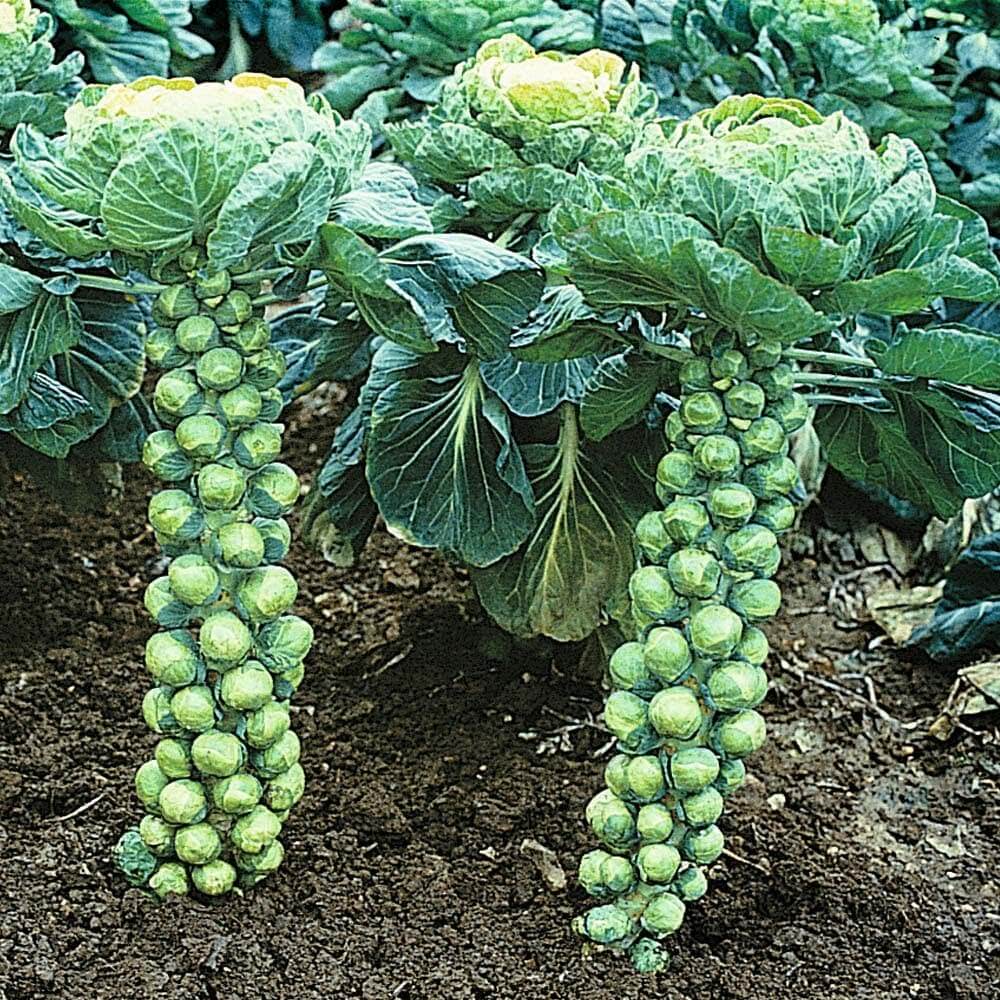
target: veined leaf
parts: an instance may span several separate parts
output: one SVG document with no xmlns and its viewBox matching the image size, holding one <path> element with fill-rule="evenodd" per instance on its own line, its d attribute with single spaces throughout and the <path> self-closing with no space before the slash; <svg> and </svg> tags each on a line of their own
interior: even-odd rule
<svg viewBox="0 0 1000 1000">
<path fill-rule="evenodd" d="M 919 377 L 1000 390 L 1000 337 L 986 333 L 973 327 L 954 324 L 953 325 L 911 329 L 901 327 L 888 347 L 877 355 L 879 366 L 886 374 Z"/>
<path fill-rule="evenodd" d="M 585 386 L 580 409 L 580 424 L 588 438 L 598 441 L 637 418 L 649 405 L 657 392 L 664 387 L 665 372 L 673 363 L 640 351 L 630 349 L 622 353 L 603 358 L 589 378 Z"/>
<path fill-rule="evenodd" d="M 485 566 L 513 552 L 527 536 L 533 521 L 533 493 L 503 405 L 483 384 L 477 361 L 472 361 L 456 376 L 403 380 L 389 386 L 375 401 L 368 440 L 367 471 L 372 493 L 389 528 L 407 542 L 450 551 L 472 566 Z"/>
<path fill-rule="evenodd" d="M 638 518 L 655 500 L 639 467 L 649 454 L 632 434 L 627 443 L 618 438 L 602 445 L 585 444 L 580 437 L 573 408 L 566 406 L 558 445 L 528 445 L 523 450 L 535 498 L 536 520 L 525 543 L 513 554 L 489 567 L 472 570 L 474 584 L 486 610 L 504 628 L 520 636 L 546 635 L 561 641 L 581 640 L 593 632 L 606 616 L 608 607 L 623 595 L 635 563 L 632 531 Z M 650 455 L 648 476 L 656 463 Z"/>
<path fill-rule="evenodd" d="M 503 401 L 514 414 L 521 417 L 535 417 L 552 411 L 564 402 L 579 402 L 583 394 L 585 385 L 598 363 L 598 357 L 594 355 L 553 362 L 527 362 L 508 355 L 483 364 L 481 369 L 483 380 Z"/>
</svg>

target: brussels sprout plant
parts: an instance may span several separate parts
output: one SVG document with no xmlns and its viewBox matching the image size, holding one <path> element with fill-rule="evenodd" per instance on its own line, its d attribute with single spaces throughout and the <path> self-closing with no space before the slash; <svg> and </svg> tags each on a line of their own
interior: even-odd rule
<svg viewBox="0 0 1000 1000">
<path fill-rule="evenodd" d="M 299 496 L 299 478 L 280 460 L 283 358 L 272 346 L 260 292 L 277 244 L 311 240 L 328 213 L 332 200 L 352 185 L 368 156 L 369 136 L 366 127 L 342 123 L 322 100 L 307 102 L 299 86 L 287 81 L 248 74 L 221 85 L 147 77 L 132 84 L 87 87 L 68 111 L 66 139 L 50 143 L 37 133 L 24 134 L 45 156 L 19 162 L 26 177 L 54 203 L 73 210 L 73 223 L 4 183 L 3 198 L 13 216 L 65 253 L 111 253 L 121 258 L 123 274 L 143 274 L 142 292 L 155 293 L 146 353 L 161 373 L 151 403 L 162 428 L 145 439 L 141 460 L 165 485 L 149 502 L 149 521 L 170 563 L 168 572 L 147 587 L 145 605 L 160 628 L 146 643 L 145 663 L 154 683 L 142 703 L 144 720 L 161 741 L 136 774 L 136 791 L 148 814 L 119 844 L 116 855 L 128 877 L 162 895 L 195 889 L 212 897 L 257 882 L 281 864 L 281 827 L 304 788 L 299 739 L 290 728 L 289 700 L 299 685 L 313 634 L 308 622 L 292 613 L 297 593 L 295 578 L 281 565 L 290 541 L 286 516 Z M 128 287 L 104 278 L 102 287 Z"/>
<path fill-rule="evenodd" d="M 914 470 L 901 467 L 893 409 L 915 428 L 922 408 L 929 422 L 962 421 L 957 388 L 923 380 L 936 375 L 977 382 L 971 357 L 950 368 L 932 347 L 943 336 L 962 354 L 972 330 L 900 327 L 889 341 L 868 348 L 878 358 L 799 346 L 829 339 L 861 313 L 904 314 L 927 308 L 940 295 L 987 303 L 1000 299 L 999 270 L 982 220 L 936 193 L 925 160 L 912 142 L 891 136 L 874 149 L 864 131 L 838 112 L 826 118 L 796 100 L 733 97 L 677 126 L 649 131 L 617 176 L 580 172 L 551 218 L 570 275 L 594 308 L 636 304 L 669 311 L 687 331 L 690 355 L 680 368 L 680 403 L 665 422 L 666 451 L 655 473 L 660 507 L 640 519 L 635 536 L 643 558 L 629 584 L 632 638 L 613 653 L 605 718 L 620 751 L 604 772 L 607 786 L 586 808 L 589 825 L 603 846 L 581 861 L 580 882 L 601 903 L 575 922 L 579 933 L 594 942 L 628 951 L 637 969 L 655 972 L 669 962 L 661 941 L 679 928 L 687 906 L 706 892 L 706 871 L 725 847 L 718 823 L 726 800 L 745 780 L 745 760 L 764 742 L 767 640 L 760 627 L 780 609 L 781 593 L 773 578 L 780 561 L 779 536 L 793 524 L 799 479 L 787 439 L 808 420 L 812 398 L 847 390 L 817 420 L 832 455 L 853 456 L 869 479 L 895 489 Z M 946 506 L 949 487 L 985 493 L 1000 480 L 994 431 L 973 455 L 941 475 L 955 455 L 924 436 L 922 501 Z M 815 370 L 837 364 L 865 371 L 869 378 Z"/>
</svg>

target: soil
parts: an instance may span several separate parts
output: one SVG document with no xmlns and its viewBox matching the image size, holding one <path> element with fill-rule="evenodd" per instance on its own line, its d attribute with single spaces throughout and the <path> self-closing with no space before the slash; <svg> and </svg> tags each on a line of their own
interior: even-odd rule
<svg viewBox="0 0 1000 1000">
<path fill-rule="evenodd" d="M 583 805 L 599 787 L 609 740 L 598 724 L 601 684 L 574 667 L 572 651 L 505 643 L 487 628 L 464 573 L 433 553 L 411 549 L 379 530 L 356 568 L 335 570 L 298 544 L 289 559 L 301 583 L 300 611 L 314 623 L 318 638 L 296 708 L 309 786 L 286 830 L 287 859 L 280 872 L 242 899 L 158 903 L 126 885 L 109 862 L 110 847 L 139 813 L 131 790 L 133 770 L 154 744 L 138 712 L 146 685 L 140 650 L 151 628 L 141 603 L 144 584 L 159 571 L 157 551 L 143 520 L 151 480 L 133 468 L 119 497 L 99 514 L 68 515 L 28 482 L 15 482 L 0 507 L 0 991 L 2 1000 L 132 998 L 442 1000 L 628 1000 L 651 997 L 704 1000 L 940 1000 L 1000 997 L 1000 897 L 995 862 L 1000 834 L 1000 753 L 993 742 L 961 733 L 947 745 L 927 736 L 927 723 L 947 696 L 954 673 L 871 647 L 872 634 L 822 611 L 832 580 L 801 545 L 783 572 L 787 609 L 771 630 L 773 684 L 766 710 L 772 739 L 754 761 L 754 779 L 732 801 L 723 822 L 730 852 L 714 866 L 712 887 L 673 940 L 674 967 L 657 979 L 635 975 L 614 953 L 584 957 L 568 923 L 588 902 L 572 877 L 579 855 L 594 846 L 582 819 Z M 333 431 L 329 412 L 295 414 L 290 436 L 300 468 L 313 464 Z M 550 889 L 525 839 L 551 850 L 568 879 L 566 888 Z M 871 677 L 875 709 L 862 676 Z"/>
</svg>

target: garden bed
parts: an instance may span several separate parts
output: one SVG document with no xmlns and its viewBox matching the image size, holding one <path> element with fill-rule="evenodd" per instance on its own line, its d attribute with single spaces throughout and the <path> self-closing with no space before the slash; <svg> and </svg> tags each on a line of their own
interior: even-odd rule
<svg viewBox="0 0 1000 1000">
<path fill-rule="evenodd" d="M 13 483 L 0 509 L 0 987 L 4 999 L 133 997 L 284 998 L 605 1000 L 658 996 L 710 1000 L 866 1000 L 986 998 L 1000 978 L 1000 897 L 994 863 L 1000 832 L 1000 752 L 969 737 L 948 746 L 898 724 L 931 716 L 952 685 L 952 673 L 880 652 L 868 653 L 866 632 L 836 629 L 827 615 L 795 613 L 823 604 L 830 581 L 805 557 L 782 571 L 787 607 L 770 632 L 785 669 L 772 662 L 774 685 L 765 710 L 772 736 L 722 822 L 731 853 L 714 865 L 714 886 L 672 941 L 674 969 L 654 983 L 611 954 L 584 961 L 568 923 L 587 903 L 574 878 L 577 859 L 594 844 L 582 818 L 584 804 L 600 786 L 607 735 L 590 724 L 602 706 L 600 685 L 572 670 L 570 660 L 513 646 L 500 658 L 463 571 L 379 532 L 354 570 L 331 569 L 297 543 L 288 559 L 302 585 L 298 610 L 314 624 L 318 636 L 294 710 L 309 784 L 286 830 L 287 863 L 246 898 L 158 903 L 127 885 L 109 861 L 110 847 L 141 812 L 131 787 L 140 747 L 153 747 L 138 710 L 147 682 L 140 649 L 151 628 L 141 600 L 160 558 L 144 520 L 151 479 L 131 467 L 121 496 L 101 515 L 65 515 L 30 483 Z M 330 415 L 298 413 L 289 434 L 294 461 L 325 447 Z M 860 671 L 872 674 L 880 710 L 817 682 Z M 551 890 L 522 842 L 531 838 L 555 853 L 568 878 L 567 888 Z"/>
</svg>

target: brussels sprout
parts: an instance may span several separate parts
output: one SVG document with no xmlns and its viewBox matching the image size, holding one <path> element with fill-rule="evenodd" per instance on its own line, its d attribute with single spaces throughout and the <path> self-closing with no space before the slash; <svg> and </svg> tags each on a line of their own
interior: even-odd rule
<svg viewBox="0 0 1000 1000">
<path fill-rule="evenodd" d="M 262 317 L 251 317 L 227 338 L 231 346 L 244 355 L 251 355 L 259 352 L 268 346 L 271 334 L 269 324 Z"/>
<path fill-rule="evenodd" d="M 667 415 L 664 426 L 664 432 L 667 443 L 676 446 L 682 445 L 687 441 L 688 429 L 684 424 L 678 412 L 675 410 Z"/>
<path fill-rule="evenodd" d="M 719 563 L 711 553 L 697 548 L 684 548 L 670 556 L 667 565 L 669 576 L 675 590 L 683 596 L 703 599 L 712 596 L 718 588 L 722 572 Z"/>
<path fill-rule="evenodd" d="M 712 434 L 722 430 L 727 422 L 723 403 L 718 394 L 710 391 L 697 391 L 683 397 L 678 412 L 684 424 L 694 432 L 700 434 Z"/>
<path fill-rule="evenodd" d="M 767 527 L 775 533 L 781 533 L 792 528 L 795 522 L 797 512 L 794 504 L 785 497 L 776 497 L 759 505 L 755 517 L 756 521 Z"/>
<path fill-rule="evenodd" d="M 683 362 L 679 371 L 680 384 L 690 390 L 711 390 L 714 379 L 709 361 L 700 357 L 693 357 Z"/>
<path fill-rule="evenodd" d="M 662 797 L 666 790 L 662 768 L 657 756 L 644 756 L 632 757 L 623 754 L 617 756 L 610 761 L 605 770 L 605 777 L 608 787 L 620 797 L 629 801 L 648 802 Z"/>
<path fill-rule="evenodd" d="M 708 515 L 701 501 L 686 497 L 679 497 L 668 505 L 661 516 L 664 529 L 671 539 L 680 545 L 689 545 L 702 538 L 711 527 Z"/>
<path fill-rule="evenodd" d="M 260 469 L 250 480 L 249 500 L 253 513 L 267 517 L 276 517 L 290 510 L 299 496 L 300 484 L 298 477 L 290 467 L 282 463 L 271 463 Z"/>
<path fill-rule="evenodd" d="M 605 706 L 605 725 L 624 747 L 636 750 L 648 737 L 648 708 L 646 702 L 632 693 L 624 691 L 614 691 L 609 697 Z"/>
<path fill-rule="evenodd" d="M 228 893 L 235 884 L 237 874 L 235 868 L 227 862 L 220 859 L 192 868 L 191 878 L 195 888 L 202 893 L 209 896 L 219 896 Z"/>
<path fill-rule="evenodd" d="M 683 686 L 675 686 L 663 690 L 656 694 L 650 703 L 648 711 L 649 720 L 658 733 L 667 738 L 680 739 L 688 739 L 696 733 L 701 723 L 702 715 L 700 702 L 690 688 Z"/>
<path fill-rule="evenodd" d="M 270 673 L 260 664 L 251 660 L 224 673 L 220 680 L 220 697 L 225 704 L 240 711 L 258 709 L 271 698 L 273 689 L 273 680 Z"/>
<path fill-rule="evenodd" d="M 590 909 L 583 917 L 575 919 L 573 924 L 574 930 L 581 936 L 587 937 L 597 943 L 606 945 L 623 939 L 632 932 L 632 922 L 628 915 L 612 904 L 607 904 Z"/>
<path fill-rule="evenodd" d="M 169 567 L 168 574 L 172 591 L 176 597 L 188 605 L 197 606 L 215 600 L 220 590 L 219 576 L 214 567 L 203 557 L 196 554 L 187 554 L 174 559 Z"/>
<path fill-rule="evenodd" d="M 766 401 L 764 392 L 758 384 L 751 382 L 742 382 L 728 389 L 724 396 L 724 407 L 729 416 L 741 419 L 748 419 L 752 420 L 760 416 L 764 411 Z"/>
<path fill-rule="evenodd" d="M 780 550 L 774 533 L 762 526 L 755 524 L 750 524 L 728 535 L 723 546 L 723 558 L 727 566 L 737 570 L 757 573 L 765 576 L 770 575 L 776 570 L 780 559 Z"/>
<path fill-rule="evenodd" d="M 249 651 L 252 644 L 252 637 L 248 628 L 234 613 L 227 611 L 219 611 L 212 614 L 204 620 L 199 633 L 199 643 L 201 651 L 206 660 L 212 663 L 233 664 L 241 662 Z"/>
<path fill-rule="evenodd" d="M 304 619 L 295 615 L 286 615 L 264 626 L 256 637 L 255 654 L 264 665 L 273 670 L 284 670 L 291 669 L 304 659 L 312 646 L 314 635 L 312 626 Z"/>
<path fill-rule="evenodd" d="M 175 835 L 174 844 L 175 851 L 179 859 L 193 865 L 203 865 L 216 859 L 221 852 L 222 844 L 218 833 L 209 823 L 201 822 L 180 828 Z"/>
<path fill-rule="evenodd" d="M 217 534 L 217 539 L 219 555 L 223 563 L 238 568 L 253 568 L 259 566 L 263 560 L 265 551 L 264 540 L 258 528 L 245 522 L 234 522 L 221 526 Z"/>
<path fill-rule="evenodd" d="M 218 412 L 230 428 L 248 427 L 262 415 L 263 403 L 260 391 L 254 386 L 244 383 L 233 388 L 219 397 L 217 404 Z M 241 458 L 234 443 L 234 455 L 241 464 L 246 464 Z M 275 458 L 280 450 L 280 443 L 275 453 Z"/>
<path fill-rule="evenodd" d="M 678 874 L 671 886 L 671 890 L 685 903 L 693 902 L 703 897 L 707 891 L 708 885 L 707 879 L 701 868 L 694 866 L 688 866 Z"/>
<path fill-rule="evenodd" d="M 764 718 L 755 710 L 744 710 L 725 718 L 715 726 L 712 735 L 712 743 L 720 752 L 730 757 L 741 758 L 748 756 L 760 748 L 766 740 L 766 728 Z"/>
<path fill-rule="evenodd" d="M 196 768 L 203 774 L 215 777 L 227 777 L 235 773 L 244 763 L 245 753 L 242 742 L 234 734 L 217 731 L 210 731 L 196 736 L 191 748 L 191 758 Z"/>
<path fill-rule="evenodd" d="M 740 434 L 739 439 L 743 457 L 747 462 L 755 462 L 787 454 L 788 440 L 785 430 L 778 422 L 766 416 L 755 419 L 748 429 Z"/>
<path fill-rule="evenodd" d="M 205 388 L 217 391 L 223 391 L 231 389 L 239 383 L 243 374 L 243 360 L 239 353 L 228 347 L 216 347 L 207 351 L 198 358 L 196 365 L 197 381 Z"/>
<path fill-rule="evenodd" d="M 204 786 L 199 782 L 189 779 L 179 779 L 170 782 L 161 790 L 158 801 L 160 813 L 167 822 L 186 825 L 200 822 L 207 813 L 207 803 Z"/>
<path fill-rule="evenodd" d="M 635 875 L 631 864 L 627 859 L 611 855 L 599 849 L 586 853 L 581 860 L 578 875 L 581 885 L 590 895 L 599 897 L 627 892 L 631 889 L 635 881 Z"/>
<path fill-rule="evenodd" d="M 771 579 L 755 579 L 733 585 L 728 599 L 734 611 L 751 622 L 762 621 L 774 616 L 779 609 L 781 601 L 780 587 Z"/>
<path fill-rule="evenodd" d="M 246 716 L 246 739 L 250 746 L 256 749 L 263 749 L 275 743 L 288 731 L 290 723 L 288 702 L 271 701 Z"/>
<path fill-rule="evenodd" d="M 670 955 L 659 942 L 646 937 L 640 937 L 631 947 L 628 953 L 634 969 L 641 974 L 651 974 L 667 972 L 670 965 Z"/>
<path fill-rule="evenodd" d="M 677 594 L 672 584 L 668 570 L 663 567 L 653 565 L 638 568 L 632 575 L 629 584 L 629 590 L 634 608 L 650 619 L 670 622 L 679 620 L 686 612 L 689 603 L 684 598 Z"/>
<path fill-rule="evenodd" d="M 278 420 L 284 408 L 284 399 L 280 390 L 276 388 L 261 390 L 261 411 L 258 419 L 264 422 L 274 422 Z"/>
<path fill-rule="evenodd" d="M 750 663 L 759 666 L 765 662 L 769 654 L 769 645 L 766 635 L 759 629 L 753 626 L 745 626 L 735 654 Z"/>
<path fill-rule="evenodd" d="M 209 316 L 197 315 L 188 317 L 181 321 L 176 328 L 176 336 L 178 344 L 183 350 L 192 354 L 200 354 L 221 343 L 220 333 L 215 323 Z"/>
<path fill-rule="evenodd" d="M 696 828 L 713 824 L 718 820 L 722 813 L 724 804 L 722 796 L 716 788 L 710 786 L 685 797 L 681 802 L 680 806 L 683 817 L 688 826 Z"/>
<path fill-rule="evenodd" d="M 262 391 L 276 387 L 284 376 L 287 368 L 284 356 L 276 348 L 268 348 L 246 358 L 245 381 Z"/>
<path fill-rule="evenodd" d="M 724 836 L 717 826 L 711 825 L 703 828 L 689 831 L 685 837 L 681 848 L 685 858 L 702 865 L 712 864 L 721 855 L 724 845 Z"/>
<path fill-rule="evenodd" d="M 772 368 L 780 362 L 783 354 L 783 346 L 780 342 L 772 340 L 770 341 L 760 341 L 747 349 L 747 356 L 750 366 L 755 369 Z"/>
<path fill-rule="evenodd" d="M 281 823 L 271 810 L 264 806 L 258 805 L 235 821 L 230 833 L 230 839 L 237 849 L 248 854 L 256 854 L 261 851 L 281 833 Z"/>
<path fill-rule="evenodd" d="M 614 850 L 626 850 L 633 844 L 636 838 L 635 817 L 626 804 L 609 790 L 605 789 L 597 794 L 590 802 L 586 809 L 587 821 L 596 837 Z"/>
<path fill-rule="evenodd" d="M 240 464 L 248 468 L 256 469 L 273 462 L 280 455 L 282 444 L 282 425 L 257 423 L 242 431 L 235 440 L 233 448 L 233 455 Z"/>
<path fill-rule="evenodd" d="M 187 363 L 188 355 L 180 349 L 173 331 L 164 327 L 158 327 L 147 336 L 145 346 L 147 358 L 154 367 L 167 370 L 176 368 Z"/>
<path fill-rule="evenodd" d="M 684 903 L 676 896 L 669 892 L 662 892 L 652 898 L 641 916 L 641 922 L 644 929 L 652 935 L 660 937 L 674 933 L 679 929 L 683 922 L 685 911 Z"/>
<path fill-rule="evenodd" d="M 280 841 L 276 839 L 268 844 L 262 851 L 252 854 L 237 852 L 236 857 L 236 863 L 239 870 L 249 877 L 250 884 L 256 883 L 280 867 L 284 857 L 284 848 Z"/>
<path fill-rule="evenodd" d="M 776 420 L 783 428 L 788 435 L 803 427 L 808 420 L 810 411 L 809 405 L 803 396 L 797 393 L 791 393 L 774 401 L 767 409 L 767 415 Z"/>
<path fill-rule="evenodd" d="M 649 560 L 656 561 L 672 548 L 670 537 L 666 534 L 659 513 L 652 511 L 645 514 L 638 522 L 635 529 L 635 537 L 641 553 Z"/>
<path fill-rule="evenodd" d="M 792 393 L 795 383 L 795 372 L 791 365 L 782 362 L 769 369 L 758 374 L 757 379 L 769 401 L 778 400 Z"/>
<path fill-rule="evenodd" d="M 225 298 L 214 311 L 214 316 L 220 327 L 226 328 L 240 325 L 250 319 L 253 313 L 252 301 L 247 293 L 239 289 L 235 289 L 226 294 Z"/>
<path fill-rule="evenodd" d="M 158 870 L 149 878 L 148 887 L 162 899 L 172 895 L 182 896 L 188 894 L 189 888 L 187 871 L 184 865 L 176 862 L 169 862 L 160 866 Z"/>
<path fill-rule="evenodd" d="M 237 593 L 238 605 L 253 622 L 262 622 L 276 619 L 290 609 L 296 600 L 298 587 L 295 579 L 289 571 L 281 566 L 267 566 L 251 571 L 239 586 Z"/>
<path fill-rule="evenodd" d="M 749 369 L 746 357 L 741 351 L 734 349 L 727 349 L 712 359 L 711 366 L 711 372 L 716 379 L 726 379 L 731 380 L 742 379 L 747 376 Z"/>
<path fill-rule="evenodd" d="M 656 479 L 659 496 L 673 499 L 674 495 L 697 495 L 703 493 L 707 484 L 705 478 L 701 475 L 698 465 L 690 454 L 684 451 L 670 451 L 659 461 L 656 472 Z"/>
<path fill-rule="evenodd" d="M 198 414 L 184 418 L 178 425 L 174 433 L 179 447 L 192 458 L 205 459 L 213 459 L 218 456 L 226 436 L 226 428 L 215 417 L 205 414 Z"/>
<path fill-rule="evenodd" d="M 718 776 L 720 765 L 719 759 L 711 750 L 701 747 L 693 747 L 675 752 L 669 757 L 668 769 L 670 782 L 677 790 L 685 792 L 694 792 L 712 784 Z"/>
<path fill-rule="evenodd" d="M 658 627 L 651 630 L 646 637 L 643 649 L 644 664 L 651 674 L 664 684 L 670 684 L 681 678 L 691 666 L 692 661 L 689 647 L 682 633 L 676 628 Z"/>
<path fill-rule="evenodd" d="M 264 557 L 266 561 L 271 563 L 279 561 L 284 558 L 290 548 L 291 533 L 287 522 L 283 519 L 255 518 L 253 524 L 261 534 L 265 548 Z"/>
<path fill-rule="evenodd" d="M 681 863 L 680 854 L 676 848 L 667 844 L 657 843 L 641 847 L 637 854 L 636 863 L 640 876 L 644 882 L 652 884 L 665 884 L 672 881 Z"/>
<path fill-rule="evenodd" d="M 646 844 L 665 842 L 671 835 L 673 831 L 673 819 L 670 809 L 660 803 L 651 803 L 642 806 L 639 810 L 636 819 L 636 827 L 640 842 Z"/>
<path fill-rule="evenodd" d="M 610 678 L 614 687 L 635 693 L 641 696 L 648 696 L 660 687 L 650 674 L 645 665 L 643 655 L 643 645 L 638 642 L 626 642 L 615 649 L 610 658 L 608 668 Z"/>
<path fill-rule="evenodd" d="M 162 322 L 178 321 L 196 314 L 199 309 L 199 303 L 192 289 L 185 283 L 170 286 L 158 295 L 153 304 L 153 313 L 155 318 Z"/>
<path fill-rule="evenodd" d="M 300 741 L 295 732 L 289 729 L 284 733 L 273 743 L 265 749 L 254 751 L 251 755 L 253 766 L 264 779 L 273 779 L 298 763 L 301 751 Z"/>
<path fill-rule="evenodd" d="M 243 496 L 246 486 L 245 474 L 239 469 L 216 463 L 206 464 L 199 472 L 197 479 L 198 495 L 206 509 L 213 510 L 231 510 L 239 504 Z"/>
<path fill-rule="evenodd" d="M 129 882 L 134 885 L 144 885 L 157 866 L 156 858 L 143 841 L 138 830 L 132 829 L 121 836 L 113 851 L 113 857 L 116 864 L 122 871 Z"/>
<path fill-rule="evenodd" d="M 790 493 L 796 489 L 799 483 L 799 475 L 795 464 L 786 457 L 771 459 L 751 465 L 744 473 L 743 478 L 744 483 L 758 499 L 767 500 Z"/>
<path fill-rule="evenodd" d="M 302 797 L 305 786 L 305 774 L 300 764 L 295 763 L 285 771 L 279 774 L 268 782 L 265 792 L 265 802 L 272 810 L 279 812 L 291 809 Z"/>
<path fill-rule="evenodd" d="M 768 681 L 766 673 L 759 667 L 743 661 L 727 661 L 712 671 L 707 682 L 708 695 L 714 707 L 723 711 L 734 711 L 757 707 L 767 695 Z"/>
<path fill-rule="evenodd" d="M 741 455 L 740 446 L 731 438 L 723 434 L 711 434 L 700 439 L 694 448 L 693 457 L 700 471 L 713 479 L 732 477 L 741 466 Z"/>
<path fill-rule="evenodd" d="M 212 798 L 214 806 L 228 814 L 247 814 L 258 805 L 263 794 L 263 787 L 255 776 L 244 773 L 238 773 L 215 783 L 212 788 Z"/>
<path fill-rule="evenodd" d="M 174 738 L 164 738 L 158 742 L 154 752 L 155 759 L 162 772 L 170 779 L 190 777 L 192 766 L 190 746 L 187 742 Z"/>
<path fill-rule="evenodd" d="M 746 779 L 746 767 L 741 759 L 727 759 L 721 763 L 719 776 L 716 780 L 715 786 L 723 797 L 727 797 L 742 787 Z"/>
<path fill-rule="evenodd" d="M 215 703 L 210 689 L 203 685 L 191 685 L 178 690 L 170 699 L 170 712 L 179 724 L 185 729 L 195 732 L 203 732 L 213 727 L 215 720 Z"/>
<path fill-rule="evenodd" d="M 204 528 L 204 515 L 191 496 L 182 490 L 171 489 L 158 492 L 151 498 L 148 509 L 149 520 L 157 534 L 172 540 L 190 540 L 200 535 Z"/>
<path fill-rule="evenodd" d="M 186 370 L 173 370 L 166 373 L 158 380 L 154 390 L 153 403 L 155 412 L 165 424 L 174 425 L 184 418 L 198 412 L 204 402 L 204 396 L 194 375 Z"/>
<path fill-rule="evenodd" d="M 226 295 L 231 287 L 231 276 L 227 271 L 223 270 L 211 275 L 199 278 L 194 287 L 195 295 L 201 300 L 217 298 Z"/>
<path fill-rule="evenodd" d="M 200 665 L 194 641 L 188 632 L 180 629 L 166 632 L 159 632 L 150 637 L 145 646 L 145 664 L 151 675 L 160 684 L 173 687 L 180 687 L 194 682 L 198 676 Z"/>
<path fill-rule="evenodd" d="M 170 701 L 172 693 L 172 689 L 168 687 L 157 687 L 149 690 L 144 697 L 142 705 L 142 712 L 145 723 L 154 733 L 169 733 L 179 731 L 181 727 L 171 713 Z"/>
<path fill-rule="evenodd" d="M 714 488 L 708 498 L 708 507 L 715 525 L 724 528 L 735 528 L 747 523 L 753 516 L 757 505 L 755 497 L 747 487 L 739 484 L 728 484 Z"/>
<path fill-rule="evenodd" d="M 161 792 L 169 783 L 170 779 L 162 770 L 156 760 L 150 760 L 141 765 L 135 774 L 134 781 L 137 796 L 146 808 L 153 810 L 158 808 L 159 797 Z"/>
<path fill-rule="evenodd" d="M 159 430 L 149 435 L 143 444 L 142 461 L 146 468 L 162 480 L 169 482 L 177 482 L 185 480 L 190 477 L 193 471 L 193 466 L 189 458 L 181 449 L 173 432 L 168 430 Z"/>
<path fill-rule="evenodd" d="M 698 655 L 714 659 L 728 658 L 740 640 L 743 627 L 739 617 L 725 606 L 710 604 L 699 609 L 691 616 L 688 627 L 688 637 L 691 646 Z"/>
<path fill-rule="evenodd" d="M 161 626 L 165 628 L 175 628 L 187 624 L 191 615 L 191 608 L 177 599 L 170 587 L 170 583 L 167 575 L 154 580 L 147 586 L 144 596 L 144 606 L 153 619 Z"/>
</svg>

